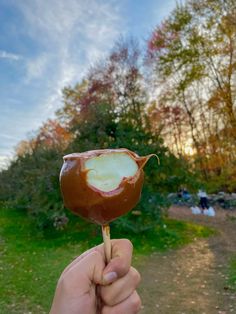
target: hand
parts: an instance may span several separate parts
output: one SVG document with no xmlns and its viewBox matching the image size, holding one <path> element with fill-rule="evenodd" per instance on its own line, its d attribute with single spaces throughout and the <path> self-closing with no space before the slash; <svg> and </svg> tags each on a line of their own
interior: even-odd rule
<svg viewBox="0 0 236 314">
<path fill-rule="evenodd" d="M 118 314 L 133 314 L 138 313 L 141 305 L 140 299 L 136 291 L 140 278 L 139 274 L 135 268 L 131 267 L 132 251 L 132 245 L 130 241 L 124 239 L 120 240 L 112 240 L 112 259 L 106 267 L 105 262 L 104 248 L 103 244 L 93 248 L 87 251 L 75 259 L 63 272 L 58 282 L 50 314 Z"/>
</svg>

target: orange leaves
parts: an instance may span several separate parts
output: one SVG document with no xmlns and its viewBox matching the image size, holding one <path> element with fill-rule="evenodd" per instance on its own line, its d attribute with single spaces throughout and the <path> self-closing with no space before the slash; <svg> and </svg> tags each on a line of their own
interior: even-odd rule
<svg viewBox="0 0 236 314">
<path fill-rule="evenodd" d="M 36 136 L 31 139 L 27 140 L 22 140 L 17 146 L 15 150 L 17 156 L 24 156 L 28 154 L 32 154 L 36 148 L 40 147 L 48 149 L 52 148 L 58 150 L 64 150 L 68 145 L 72 139 L 72 134 L 57 121 L 55 120 L 49 119 L 39 130 Z"/>
<path fill-rule="evenodd" d="M 15 150 L 17 156 L 23 156 L 27 154 L 32 154 L 33 151 L 36 146 L 36 142 L 35 139 L 30 139 L 32 140 L 24 140 L 20 141 Z"/>
<path fill-rule="evenodd" d="M 38 134 L 36 138 L 36 145 L 41 145 L 50 148 L 54 147 L 55 148 L 65 149 L 69 143 L 72 138 L 72 134 L 63 127 L 62 127 L 58 121 L 49 119 L 45 124 L 44 122 L 43 126 L 40 129 Z"/>
</svg>

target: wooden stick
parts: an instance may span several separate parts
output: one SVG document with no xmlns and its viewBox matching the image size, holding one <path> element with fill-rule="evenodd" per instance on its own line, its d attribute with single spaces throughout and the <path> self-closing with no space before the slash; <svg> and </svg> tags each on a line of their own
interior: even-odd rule
<svg viewBox="0 0 236 314">
<path fill-rule="evenodd" d="M 106 263 L 108 264 L 110 262 L 111 258 L 111 248 L 110 233 L 110 229 L 109 225 L 103 225 L 102 227 L 102 231 L 104 246 L 105 255 L 106 259 Z"/>
</svg>

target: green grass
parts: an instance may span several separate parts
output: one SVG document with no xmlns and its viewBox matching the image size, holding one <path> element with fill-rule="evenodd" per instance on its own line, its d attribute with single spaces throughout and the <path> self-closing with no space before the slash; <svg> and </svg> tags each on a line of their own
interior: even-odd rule
<svg viewBox="0 0 236 314">
<path fill-rule="evenodd" d="M 67 264 L 76 256 L 86 249 L 101 242 L 102 241 L 99 228 L 80 219 L 72 219 L 68 227 L 65 231 L 49 231 L 45 233 L 40 233 L 25 214 L 15 210 L 5 209 L 0 209 L 0 314 L 12 314 L 31 313 L 36 314 L 48 313 L 56 284 L 60 274 Z M 145 255 L 157 250 L 162 251 L 172 248 L 179 247 L 190 242 L 197 237 L 207 237 L 215 231 L 202 226 L 185 223 L 173 220 L 166 220 L 164 227 L 158 227 L 150 233 L 134 235 L 132 234 L 122 234 L 117 230 L 112 231 L 112 237 L 115 238 L 127 237 L 133 242 L 135 249 L 134 253 L 138 259 Z"/>
<path fill-rule="evenodd" d="M 228 282 L 230 287 L 231 288 L 236 291 L 236 256 L 234 256 L 231 260 L 229 270 L 229 278 Z"/>
</svg>

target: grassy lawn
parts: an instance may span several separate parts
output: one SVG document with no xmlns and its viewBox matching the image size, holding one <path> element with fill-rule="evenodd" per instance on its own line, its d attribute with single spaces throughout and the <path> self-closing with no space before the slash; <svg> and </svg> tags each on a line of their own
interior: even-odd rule
<svg viewBox="0 0 236 314">
<path fill-rule="evenodd" d="M 100 228 L 79 219 L 71 221 L 67 229 L 63 231 L 51 231 L 43 234 L 36 230 L 31 221 L 22 213 L 18 211 L 9 209 L 0 209 L 0 312 L 1 314 L 28 313 L 37 314 L 48 313 L 56 284 L 60 274 L 67 264 L 83 251 L 88 248 L 101 242 Z M 190 242 L 197 237 L 206 237 L 212 234 L 214 231 L 205 227 L 177 221 L 173 220 L 166 220 L 164 228 L 157 227 L 152 233 L 134 235 L 126 233 L 125 237 L 129 238 L 133 242 L 135 249 L 134 253 L 138 260 L 152 251 L 160 250 L 162 251 L 172 248 L 179 247 Z M 122 238 L 125 235 L 120 233 L 116 230 L 112 230 L 112 238 Z"/>
</svg>

